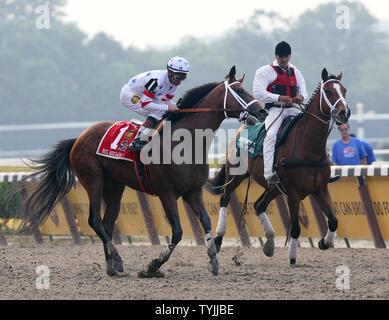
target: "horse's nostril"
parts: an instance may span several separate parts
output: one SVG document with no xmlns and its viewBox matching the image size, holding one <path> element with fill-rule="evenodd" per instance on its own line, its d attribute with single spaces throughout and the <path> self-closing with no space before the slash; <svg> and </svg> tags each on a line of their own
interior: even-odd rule
<svg viewBox="0 0 389 320">
<path fill-rule="evenodd" d="M 341 110 L 339 113 L 339 117 L 345 119 L 346 117 L 346 111 L 345 110 Z"/>
</svg>

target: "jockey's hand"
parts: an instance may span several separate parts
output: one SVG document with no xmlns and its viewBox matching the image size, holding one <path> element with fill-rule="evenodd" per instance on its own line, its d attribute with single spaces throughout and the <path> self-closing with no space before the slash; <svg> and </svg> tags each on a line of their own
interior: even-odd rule
<svg viewBox="0 0 389 320">
<path fill-rule="evenodd" d="M 172 105 L 168 105 L 168 111 L 172 112 L 177 111 L 179 110 L 178 106 L 174 104 L 170 104 Z"/>
<path fill-rule="evenodd" d="M 302 104 L 304 100 L 303 96 L 301 94 L 297 94 L 293 99 L 293 102 L 298 104 Z"/>
<path fill-rule="evenodd" d="M 292 105 L 293 103 L 293 99 L 291 97 L 287 96 L 280 95 L 278 101 L 283 102 L 287 105 Z"/>
</svg>

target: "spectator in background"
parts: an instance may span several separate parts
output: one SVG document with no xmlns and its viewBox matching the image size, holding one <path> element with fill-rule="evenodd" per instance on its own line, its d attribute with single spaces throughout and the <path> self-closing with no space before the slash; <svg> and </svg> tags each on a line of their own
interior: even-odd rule
<svg viewBox="0 0 389 320">
<path fill-rule="evenodd" d="M 334 165 L 354 165 L 367 164 L 367 153 L 364 146 L 360 140 L 356 138 L 350 136 L 349 129 L 350 129 L 349 124 L 343 124 L 338 126 L 338 129 L 341 135 L 341 139 L 335 142 L 332 148 L 332 161 Z"/>
<path fill-rule="evenodd" d="M 369 165 L 376 161 L 376 158 L 373 149 L 372 145 L 367 141 L 360 139 L 359 139 L 363 145 L 367 154 L 367 164 Z M 354 134 L 350 134 L 350 137 L 356 138 L 356 135 Z"/>
</svg>

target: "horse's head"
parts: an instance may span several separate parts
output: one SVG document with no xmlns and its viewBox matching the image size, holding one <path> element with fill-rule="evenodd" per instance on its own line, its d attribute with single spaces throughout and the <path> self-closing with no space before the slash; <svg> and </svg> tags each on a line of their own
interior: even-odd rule
<svg viewBox="0 0 389 320">
<path fill-rule="evenodd" d="M 225 88 L 223 105 L 224 107 L 224 114 L 226 118 L 230 117 L 237 118 L 242 121 L 247 119 L 249 115 L 253 116 L 263 123 L 267 115 L 267 111 L 261 107 L 259 103 L 242 85 L 243 79 L 244 81 L 244 76 L 238 80 L 235 78 L 236 72 L 235 66 L 233 66 L 226 77 L 224 83 L 224 90 Z"/>
<path fill-rule="evenodd" d="M 320 108 L 322 113 L 329 116 L 334 119 L 337 125 L 347 123 L 350 116 L 350 110 L 345 99 L 346 91 L 345 87 L 341 84 L 342 72 L 337 76 L 329 76 L 327 70 L 324 68 L 322 72 L 322 79 L 320 97 Z M 328 109 L 325 111 L 324 105 Z"/>
</svg>

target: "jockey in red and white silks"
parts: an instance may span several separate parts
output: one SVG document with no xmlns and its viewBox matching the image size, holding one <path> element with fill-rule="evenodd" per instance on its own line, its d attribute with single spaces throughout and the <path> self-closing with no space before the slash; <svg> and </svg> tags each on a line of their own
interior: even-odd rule
<svg viewBox="0 0 389 320">
<path fill-rule="evenodd" d="M 120 97 L 122 104 L 130 110 L 147 117 L 130 147 L 131 150 L 140 150 L 146 144 L 150 129 L 154 127 L 167 111 L 176 111 L 178 108 L 173 100 L 176 91 L 183 80 L 185 80 L 189 70 L 189 63 L 184 57 L 174 57 L 169 60 L 166 70 L 153 70 L 139 74 L 131 78 L 128 83 L 123 86 Z"/>
<path fill-rule="evenodd" d="M 276 48 L 276 60 L 271 64 L 263 66 L 256 71 L 253 84 L 253 92 L 254 96 L 259 102 L 264 104 L 269 113 L 265 121 L 265 127 L 267 131 L 263 147 L 264 171 L 264 176 L 269 186 L 279 182 L 279 178 L 273 170 L 275 147 L 278 132 L 283 120 L 288 116 L 298 114 L 302 111 L 291 107 L 294 103 L 305 104 L 308 98 L 305 81 L 301 73 L 296 67 L 289 63 L 291 52 L 290 46 L 285 42 L 280 42 Z M 282 107 L 286 104 L 285 108 L 282 112 Z"/>
<path fill-rule="evenodd" d="M 161 120 L 163 116 L 168 110 L 168 104 L 174 104 L 173 99 L 177 87 L 169 82 L 167 70 L 154 70 L 139 74 L 130 79 L 128 83 L 124 85 L 121 92 L 120 99 L 123 105 L 132 111 L 147 117 L 148 116 L 152 116 L 157 120 Z M 153 81 L 154 78 L 155 87 L 153 91 L 151 87 L 146 88 L 146 84 L 150 82 L 151 86 Z"/>
</svg>

